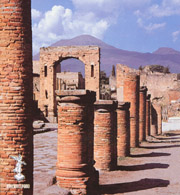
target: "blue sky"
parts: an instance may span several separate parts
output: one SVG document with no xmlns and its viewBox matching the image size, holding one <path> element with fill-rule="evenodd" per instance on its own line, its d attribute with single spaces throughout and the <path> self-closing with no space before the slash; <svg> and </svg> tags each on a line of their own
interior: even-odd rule
<svg viewBox="0 0 180 195">
<path fill-rule="evenodd" d="M 32 18 L 33 40 L 33 53 L 36 54 L 41 46 L 48 46 L 57 41 L 64 39 L 68 39 L 83 34 L 89 34 L 98 38 L 105 42 L 118 48 L 133 51 L 148 52 L 152 52 L 156 50 L 160 47 L 170 47 L 180 51 L 180 0 L 32 0 Z"/>
</svg>

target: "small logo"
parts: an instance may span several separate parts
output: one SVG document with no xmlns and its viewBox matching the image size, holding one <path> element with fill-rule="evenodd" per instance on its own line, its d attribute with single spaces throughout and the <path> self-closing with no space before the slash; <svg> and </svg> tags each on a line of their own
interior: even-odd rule
<svg viewBox="0 0 180 195">
<path fill-rule="evenodd" d="M 26 165 L 27 164 L 23 161 L 22 160 L 22 155 L 21 157 L 20 153 L 18 157 L 14 156 L 10 156 L 11 158 L 17 161 L 15 169 L 13 170 L 16 174 L 17 173 L 14 177 L 17 181 L 20 181 L 25 179 L 25 177 L 22 173 L 22 165 Z"/>
</svg>

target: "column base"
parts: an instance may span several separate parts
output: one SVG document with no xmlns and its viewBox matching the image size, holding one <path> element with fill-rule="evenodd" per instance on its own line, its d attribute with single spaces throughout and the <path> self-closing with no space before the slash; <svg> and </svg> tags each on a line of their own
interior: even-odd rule
<svg viewBox="0 0 180 195">
<path fill-rule="evenodd" d="M 99 172 L 94 169 L 89 177 L 62 177 L 56 176 L 57 184 L 59 186 L 63 188 L 65 188 L 69 190 L 72 194 L 73 195 L 92 195 L 98 195 L 99 181 Z"/>
</svg>

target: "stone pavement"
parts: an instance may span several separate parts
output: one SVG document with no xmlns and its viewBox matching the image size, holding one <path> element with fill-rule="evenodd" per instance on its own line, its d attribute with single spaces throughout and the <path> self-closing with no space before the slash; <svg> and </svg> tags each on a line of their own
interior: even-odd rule
<svg viewBox="0 0 180 195">
<path fill-rule="evenodd" d="M 53 130 L 55 131 L 51 131 L 34 135 L 34 195 L 38 195 L 43 193 L 40 192 L 49 186 L 52 185 L 53 181 L 53 178 L 55 175 L 57 150 L 57 130 Z"/>
<path fill-rule="evenodd" d="M 143 142 L 140 148 L 136 148 L 131 150 L 131 157 L 119 159 L 119 165 L 117 171 L 105 172 L 107 173 L 101 172 L 100 175 L 100 190 L 99 194 L 121 194 L 144 195 L 150 195 L 155 194 L 160 195 L 173 194 L 180 195 L 180 131 L 175 131 L 162 136 L 158 136 L 155 138 L 149 136 L 148 142 Z M 55 172 L 57 149 L 57 130 L 48 132 L 34 135 L 34 195 L 44 194 L 48 195 L 53 194 L 68 194 L 68 191 L 64 191 L 57 188 L 53 183 L 53 177 L 55 176 Z"/>
</svg>

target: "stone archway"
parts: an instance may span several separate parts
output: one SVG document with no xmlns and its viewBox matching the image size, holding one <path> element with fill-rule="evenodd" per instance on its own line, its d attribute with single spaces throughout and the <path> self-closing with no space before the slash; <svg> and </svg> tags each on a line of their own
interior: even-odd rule
<svg viewBox="0 0 180 195">
<path fill-rule="evenodd" d="M 98 101 L 99 97 L 99 88 L 100 59 L 100 48 L 96 46 L 64 46 L 62 47 L 53 47 L 41 48 L 40 51 L 40 92 L 39 107 L 46 117 L 50 122 L 55 122 L 56 118 L 55 113 L 56 108 L 55 110 L 56 105 L 55 100 L 55 84 L 54 86 L 56 75 L 56 70 L 55 68 L 57 64 L 58 64 L 65 59 L 70 58 L 75 58 L 83 62 L 85 66 L 85 89 L 88 90 L 95 91 L 96 93 L 96 98 Z M 48 112 L 48 117 L 47 115 Z"/>
</svg>

